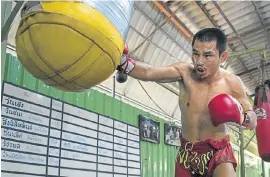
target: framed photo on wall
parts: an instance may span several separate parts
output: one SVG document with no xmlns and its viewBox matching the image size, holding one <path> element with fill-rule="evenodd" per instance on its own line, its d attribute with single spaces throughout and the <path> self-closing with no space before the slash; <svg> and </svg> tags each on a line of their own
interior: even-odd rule
<svg viewBox="0 0 270 177">
<path fill-rule="evenodd" d="M 160 122 L 156 121 L 142 115 L 139 115 L 139 123 L 140 135 L 140 139 L 146 141 L 158 144 L 160 143 Z"/>
<path fill-rule="evenodd" d="M 182 134 L 182 130 L 180 126 L 168 124 L 169 123 L 165 123 L 164 126 L 164 143 L 168 145 L 179 146 L 181 145 L 180 138 Z"/>
</svg>

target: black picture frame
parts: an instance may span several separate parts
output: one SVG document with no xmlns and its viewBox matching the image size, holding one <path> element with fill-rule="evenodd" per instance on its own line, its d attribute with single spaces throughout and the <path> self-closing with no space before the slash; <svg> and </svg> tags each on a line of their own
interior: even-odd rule
<svg viewBox="0 0 270 177">
<path fill-rule="evenodd" d="M 160 122 L 153 120 L 152 119 L 147 117 L 140 114 L 139 117 L 139 122 L 140 138 L 141 140 L 157 144 L 160 144 Z"/>
<path fill-rule="evenodd" d="M 178 126 L 173 124 L 165 123 L 164 126 L 164 144 L 175 146 L 176 146 L 180 147 L 181 145 L 180 137 L 182 136 L 182 130 L 181 126 Z"/>
</svg>

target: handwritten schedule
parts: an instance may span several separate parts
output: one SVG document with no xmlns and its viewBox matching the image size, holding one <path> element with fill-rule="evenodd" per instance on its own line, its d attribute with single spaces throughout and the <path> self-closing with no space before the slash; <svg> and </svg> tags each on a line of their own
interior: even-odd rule
<svg viewBox="0 0 270 177">
<path fill-rule="evenodd" d="M 110 118 L 66 103 L 28 90 L 8 83 L 4 83 L 1 108 L 2 109 L 1 150 L 1 161 L 2 165 L 1 174 L 4 177 L 9 177 L 14 176 L 18 177 L 51 176 L 67 176 L 74 177 L 79 176 L 84 177 L 137 177 L 141 176 L 141 172 L 139 136 L 139 130 L 138 128 Z"/>
</svg>

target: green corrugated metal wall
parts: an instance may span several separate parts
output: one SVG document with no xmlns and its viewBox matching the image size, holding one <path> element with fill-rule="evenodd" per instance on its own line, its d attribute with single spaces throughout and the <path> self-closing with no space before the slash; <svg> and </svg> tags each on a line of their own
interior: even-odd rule
<svg viewBox="0 0 270 177">
<path fill-rule="evenodd" d="M 68 93 L 60 91 L 45 85 L 40 81 L 36 79 L 29 73 L 24 69 L 17 58 L 11 54 L 7 54 L 6 57 L 4 73 L 4 80 L 27 88 L 47 95 L 76 105 L 110 117 L 115 119 L 120 120 L 138 127 L 138 115 L 142 114 L 156 120 L 160 121 L 160 145 L 145 142 L 141 141 L 140 145 L 141 151 L 142 177 L 174 177 L 174 166 L 175 158 L 177 150 L 175 147 L 166 145 L 164 143 L 164 121 L 154 116 L 135 107 L 131 106 L 104 94 L 97 91 L 91 89 L 85 92 L 81 93 Z"/>
<path fill-rule="evenodd" d="M 11 12 L 12 8 L 12 1 L 1 1 L 1 31 L 3 27 Z M 5 64 L 5 60 L 4 59 L 6 55 L 6 52 L 7 40 L 3 39 L 0 40 L 2 40 L 1 45 L 1 81 L 3 78 L 3 73 Z"/>
</svg>

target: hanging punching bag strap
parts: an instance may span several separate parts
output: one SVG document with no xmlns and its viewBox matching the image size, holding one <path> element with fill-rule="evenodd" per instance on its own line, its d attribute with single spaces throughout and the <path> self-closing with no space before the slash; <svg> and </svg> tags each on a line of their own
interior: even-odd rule
<svg viewBox="0 0 270 177">
<path fill-rule="evenodd" d="M 259 88 L 261 88 L 257 86 L 255 89 L 255 95 L 254 102 L 254 106 L 257 106 L 258 104 L 258 96 Z"/>
<path fill-rule="evenodd" d="M 270 89 L 270 79 L 268 81 L 267 79 L 264 83 L 266 86 L 267 84 Z"/>
<path fill-rule="evenodd" d="M 265 85 L 263 93 L 263 99 L 262 97 L 263 103 L 267 103 L 268 102 L 267 93 L 267 89 Z"/>
</svg>

